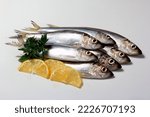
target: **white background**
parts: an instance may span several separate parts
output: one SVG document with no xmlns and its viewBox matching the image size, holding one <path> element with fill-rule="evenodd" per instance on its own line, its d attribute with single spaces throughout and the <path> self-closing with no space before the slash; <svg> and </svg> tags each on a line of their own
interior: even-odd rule
<svg viewBox="0 0 150 117">
<path fill-rule="evenodd" d="M 150 75 L 149 71 L 150 53 L 150 40 L 149 42 L 150 34 L 150 0 L 0 0 L 0 99 L 150 99 Z M 19 53 L 17 49 L 12 47 L 6 46 L 5 43 L 9 41 L 9 36 L 15 35 L 14 29 L 21 29 L 30 26 L 30 20 L 33 20 L 43 26 L 49 23 L 61 26 L 84 26 L 95 27 L 110 30 L 118 33 L 123 35 L 127 37 L 141 48 L 144 54 L 145 58 L 131 58 L 133 65 L 124 65 L 123 68 L 124 71 L 120 72 L 114 72 L 115 78 L 108 80 L 84 80 L 84 86 L 80 89 L 74 88 L 74 87 L 55 82 L 49 81 L 43 78 L 33 75 L 18 72 L 17 68 L 20 63 L 18 62 L 16 57 Z"/>
</svg>

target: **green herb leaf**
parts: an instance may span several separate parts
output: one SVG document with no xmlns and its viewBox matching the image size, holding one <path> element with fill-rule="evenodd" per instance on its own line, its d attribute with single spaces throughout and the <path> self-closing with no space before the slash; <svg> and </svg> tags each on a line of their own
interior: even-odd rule
<svg viewBox="0 0 150 117">
<path fill-rule="evenodd" d="M 46 55 L 48 51 L 45 47 L 46 42 L 48 41 L 47 36 L 46 34 L 42 35 L 40 40 L 37 39 L 33 37 L 28 38 L 25 44 L 24 43 L 24 47 L 17 50 L 23 51 L 24 55 L 22 55 L 19 59 L 20 62 L 22 62 L 29 59 L 37 59 L 35 58 L 40 59 L 44 59 L 45 53 Z"/>
</svg>

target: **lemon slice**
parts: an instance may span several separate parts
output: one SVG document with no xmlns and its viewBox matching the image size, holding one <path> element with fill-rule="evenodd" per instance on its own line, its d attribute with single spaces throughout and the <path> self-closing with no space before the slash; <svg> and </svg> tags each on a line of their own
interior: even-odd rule
<svg viewBox="0 0 150 117">
<path fill-rule="evenodd" d="M 33 73 L 43 77 L 48 78 L 49 76 L 49 70 L 47 66 L 44 61 L 43 61 L 39 59 L 30 59 L 32 60 L 27 60 L 22 63 L 19 67 L 18 70 L 22 72 L 29 73 Z"/>
<path fill-rule="evenodd" d="M 65 65 L 65 66 L 61 68 L 56 70 L 51 74 L 50 79 L 54 81 L 60 82 L 70 85 L 80 88 L 81 87 L 83 83 L 82 84 L 82 80 L 80 76 L 80 73 L 74 69 L 70 67 Z"/>
<path fill-rule="evenodd" d="M 68 76 L 68 72 L 66 68 L 65 67 L 64 65 L 63 67 L 59 68 L 52 72 L 50 76 L 50 80 L 60 82 L 67 84 L 68 84 L 67 80 Z M 62 70 L 62 68 L 63 68 L 63 69 Z"/>
<path fill-rule="evenodd" d="M 79 72 L 76 70 L 68 66 L 65 67 L 68 69 L 69 69 L 67 81 L 67 83 L 76 87 L 81 88 L 83 84 L 83 81 L 82 81 L 80 72 Z"/>
<path fill-rule="evenodd" d="M 64 66 L 65 64 L 62 62 L 57 60 L 49 59 L 45 61 L 45 62 L 48 67 L 50 74 L 55 71 L 55 70 Z"/>
<path fill-rule="evenodd" d="M 76 70 L 70 67 L 65 65 L 63 62 L 55 60 L 49 59 L 50 60 L 46 60 L 45 62 L 49 69 L 50 73 L 49 79 L 53 81 L 61 82 L 67 84 L 72 85 L 79 88 L 82 86 L 82 80 L 80 76 L 80 73 Z"/>
<path fill-rule="evenodd" d="M 70 67 L 65 65 L 63 62 L 56 60 L 49 59 L 44 62 L 43 60 L 37 59 L 33 59 L 31 60 L 27 60 L 22 63 L 21 64 L 18 69 L 19 71 L 27 73 L 33 73 L 40 76 L 44 77 L 53 81 L 55 81 L 63 83 L 74 86 L 79 88 L 81 87 L 83 83 L 82 84 L 82 80 L 80 76 L 80 73 L 76 70 Z"/>
</svg>

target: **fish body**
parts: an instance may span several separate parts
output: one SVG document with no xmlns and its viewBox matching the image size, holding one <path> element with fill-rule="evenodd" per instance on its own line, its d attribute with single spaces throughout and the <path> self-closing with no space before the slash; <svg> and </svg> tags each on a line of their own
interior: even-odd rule
<svg viewBox="0 0 150 117">
<path fill-rule="evenodd" d="M 84 49 L 79 48 L 79 49 L 65 47 L 57 46 L 50 46 L 50 47 L 46 56 L 46 58 L 48 58 L 55 59 L 63 61 L 76 62 L 93 62 L 97 61 L 97 57 L 89 51 L 88 51 Z"/>
<path fill-rule="evenodd" d="M 108 35 L 107 35 L 101 31 L 97 30 L 93 30 L 92 28 L 80 27 L 52 27 L 54 26 L 48 27 L 41 27 L 37 24 L 35 22 L 31 21 L 31 22 L 34 27 L 35 28 L 26 28 L 25 30 L 29 31 L 40 32 L 44 33 L 45 32 L 52 32 L 56 31 L 69 30 L 77 31 L 85 33 L 95 38 L 101 42 L 101 43 L 106 44 L 115 44 L 115 41 Z"/>
<path fill-rule="evenodd" d="M 103 49 L 105 52 L 107 54 L 117 61 L 118 63 L 123 64 L 127 64 L 131 62 L 130 58 L 123 52 L 114 47 L 110 46 L 105 46 Z"/>
<path fill-rule="evenodd" d="M 56 45 L 69 47 L 78 48 L 82 48 L 94 50 L 99 49 L 104 47 L 105 46 L 98 41 L 98 40 L 91 36 L 85 33 L 80 32 L 76 31 L 67 30 L 63 31 L 59 31 L 51 32 L 47 32 L 47 36 L 48 40 L 46 44 L 47 45 Z M 40 39 L 43 34 L 44 33 L 31 33 L 23 32 L 19 32 L 18 34 L 18 38 L 24 38 L 26 40 L 27 38 L 34 37 L 38 39 Z"/>
<path fill-rule="evenodd" d="M 123 67 L 119 64 L 121 63 L 119 63 L 114 59 L 110 56 L 104 52 L 100 50 L 95 50 L 97 51 L 89 51 L 91 52 L 98 57 L 98 63 L 104 66 L 105 68 L 106 66 L 109 70 L 113 71 L 121 69 Z"/>
<path fill-rule="evenodd" d="M 77 70 L 81 73 L 81 77 L 88 79 L 104 79 L 113 77 L 113 73 L 107 68 L 101 65 L 89 63 L 79 63 L 75 64 L 71 63 L 67 63 L 65 64 Z"/>
</svg>

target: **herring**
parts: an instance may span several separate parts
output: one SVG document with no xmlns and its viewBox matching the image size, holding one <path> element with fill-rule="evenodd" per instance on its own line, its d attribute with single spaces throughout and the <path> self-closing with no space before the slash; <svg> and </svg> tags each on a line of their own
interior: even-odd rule
<svg viewBox="0 0 150 117">
<path fill-rule="evenodd" d="M 61 31 L 49 32 L 46 33 L 47 35 L 48 40 L 46 44 L 46 45 L 50 45 L 63 46 L 75 48 L 82 48 L 94 50 L 99 49 L 104 47 L 105 46 L 98 41 L 98 40 L 91 36 L 85 33 L 80 32 L 76 31 L 66 30 L 65 31 Z M 15 31 L 19 34 L 17 36 L 9 37 L 12 38 L 18 38 L 26 40 L 27 39 L 31 37 L 36 37 L 34 38 L 40 39 L 43 34 L 44 33 L 31 33 L 19 31 Z"/>
<path fill-rule="evenodd" d="M 123 52 L 114 47 L 110 46 L 105 46 L 103 49 L 105 52 L 107 54 L 116 60 L 118 63 L 123 64 L 127 64 L 131 62 L 130 58 Z"/>
<path fill-rule="evenodd" d="M 102 29 L 87 27 L 57 27 L 50 24 L 49 27 L 41 27 L 33 21 L 31 21 L 31 22 L 33 26 L 33 28 L 26 28 L 25 30 L 31 31 L 46 32 L 50 32 L 60 30 L 71 30 L 83 32 L 93 36 L 94 37 L 101 42 L 105 44 L 113 45 L 116 44 L 118 49 L 127 54 L 131 56 L 137 56 L 142 54 L 142 52 L 138 46 L 125 37 L 119 34 L 109 31 Z"/>
<path fill-rule="evenodd" d="M 119 34 L 109 31 L 101 29 L 97 29 L 100 31 L 108 35 L 113 38 L 116 43 L 118 49 L 127 54 L 131 56 L 137 56 L 142 54 L 142 52 L 138 46 L 125 37 Z"/>
<path fill-rule="evenodd" d="M 88 51 L 84 49 L 79 48 L 79 49 L 65 47 L 57 46 L 50 46 L 49 50 L 48 48 L 48 54 L 47 52 L 46 58 L 56 59 L 59 60 L 63 61 L 76 62 L 93 62 L 97 61 L 97 57 L 89 51 Z"/>
<path fill-rule="evenodd" d="M 82 32 L 87 34 L 95 38 L 101 42 L 101 43 L 106 44 L 115 44 L 115 41 L 108 35 L 102 32 L 97 30 L 93 30 L 92 28 L 76 27 L 57 27 L 50 25 L 48 26 L 50 27 L 41 27 L 33 21 L 31 21 L 31 22 L 33 26 L 33 28 L 29 27 L 30 28 L 26 28 L 23 30 L 34 32 L 43 32 L 41 33 L 47 32 L 51 32 L 63 30 L 70 30 Z"/>
<path fill-rule="evenodd" d="M 103 79 L 112 78 L 114 76 L 112 72 L 107 68 L 102 65 L 95 64 L 91 63 L 75 63 L 77 64 L 71 63 L 67 63 L 65 64 L 77 70 L 81 73 L 81 77 L 83 78 L 90 79 Z"/>
<path fill-rule="evenodd" d="M 109 70 L 113 71 L 121 69 L 123 67 L 119 64 L 121 63 L 119 63 L 114 59 L 110 56 L 101 50 L 98 50 L 94 51 L 89 51 L 91 52 L 98 57 L 98 63 L 104 66 L 105 68 L 106 66 Z"/>
</svg>

